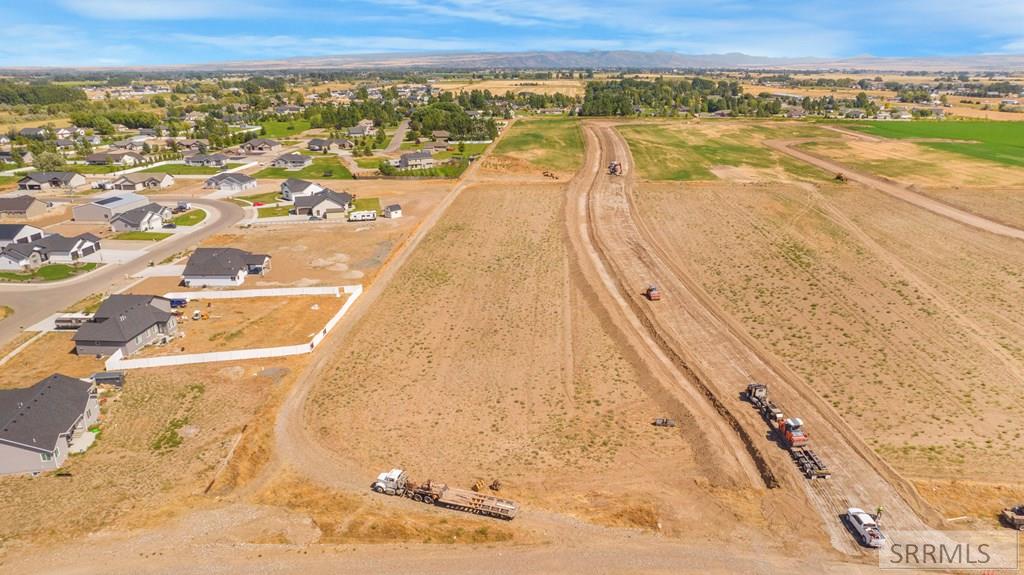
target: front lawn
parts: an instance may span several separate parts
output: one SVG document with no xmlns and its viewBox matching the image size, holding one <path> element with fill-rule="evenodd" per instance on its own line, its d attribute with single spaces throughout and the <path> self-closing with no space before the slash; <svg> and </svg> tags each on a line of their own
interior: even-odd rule
<svg viewBox="0 0 1024 575">
<path fill-rule="evenodd" d="M 253 203 L 277 203 L 280 199 L 280 193 L 276 191 L 268 192 L 254 195 L 240 196 L 236 199 L 244 200 Z"/>
<path fill-rule="evenodd" d="M 291 207 L 290 205 L 278 206 L 262 207 L 257 209 L 259 218 L 264 218 L 285 216 L 289 215 Z"/>
<path fill-rule="evenodd" d="M 82 174 L 105 174 L 131 168 L 128 166 L 102 165 L 76 164 L 68 164 L 65 168 L 69 171 L 76 172 Z"/>
<path fill-rule="evenodd" d="M 322 179 L 352 179 L 352 174 L 341 162 L 338 157 L 328 157 L 324 158 L 315 158 L 312 164 L 300 170 L 290 170 L 283 168 L 265 168 L 252 177 L 256 178 L 273 178 L 280 179 L 295 178 L 311 180 Z"/>
<path fill-rule="evenodd" d="M 395 171 L 392 175 L 402 177 L 427 177 L 450 178 L 458 178 L 468 167 L 470 163 L 466 160 L 459 160 L 449 163 L 439 164 L 432 168 L 411 169 L 399 170 Z"/>
<path fill-rule="evenodd" d="M 148 241 L 159 241 L 173 235 L 169 233 L 157 232 L 130 231 L 121 233 L 110 239 L 117 240 Z"/>
<path fill-rule="evenodd" d="M 204 210 L 194 209 L 177 216 L 171 221 L 178 226 L 194 226 L 201 222 L 206 218 L 207 214 Z"/>
<path fill-rule="evenodd" d="M 353 209 L 356 211 L 373 211 L 379 214 L 382 209 L 381 203 L 379 197 L 371 197 L 367 198 L 358 198 L 353 202 Z"/>
<path fill-rule="evenodd" d="M 225 168 L 210 167 L 204 166 L 191 166 L 184 164 L 170 164 L 159 166 L 153 166 L 140 171 L 142 172 L 153 173 L 164 173 L 172 175 L 214 175 L 222 171 L 242 166 L 242 163 L 228 163 Z"/>
<path fill-rule="evenodd" d="M 378 169 L 381 163 L 388 160 L 387 158 L 377 157 L 358 157 L 354 159 L 356 163 L 360 168 L 369 169 Z"/>
<path fill-rule="evenodd" d="M 310 121 L 303 119 L 296 119 L 284 121 L 267 121 L 260 124 L 265 130 L 265 134 L 261 136 L 255 135 L 253 137 L 278 138 L 278 139 L 295 135 L 311 128 Z"/>
<path fill-rule="evenodd" d="M 0 176 L 0 187 L 14 184 L 24 176 Z"/>
<path fill-rule="evenodd" d="M 478 143 L 474 144 L 466 144 L 464 153 L 460 153 L 458 150 L 458 144 L 453 144 L 453 149 L 434 153 L 433 156 L 436 160 L 443 160 L 455 158 L 467 158 L 474 155 L 482 154 L 486 148 L 488 144 Z"/>
<path fill-rule="evenodd" d="M 83 264 L 52 264 L 41 267 L 31 272 L 0 272 L 0 281 L 22 282 L 39 281 L 53 281 L 65 279 L 78 274 L 90 271 L 98 267 L 98 263 L 87 263 Z"/>
</svg>

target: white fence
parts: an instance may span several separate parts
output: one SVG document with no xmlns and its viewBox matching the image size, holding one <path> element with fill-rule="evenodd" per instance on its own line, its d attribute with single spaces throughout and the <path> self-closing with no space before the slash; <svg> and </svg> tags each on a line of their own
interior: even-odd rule
<svg viewBox="0 0 1024 575">
<path fill-rule="evenodd" d="M 176 293 L 164 294 L 167 298 L 186 297 L 193 299 L 218 299 L 291 295 L 333 295 L 339 298 L 341 290 L 350 295 L 344 305 L 308 343 L 295 345 L 217 352 L 200 353 L 136 359 L 124 359 L 120 350 L 111 355 L 105 363 L 105 369 L 113 370 L 135 369 L 267 358 L 305 354 L 314 350 L 341 320 L 364 290 L 361 285 L 349 286 L 310 288 L 285 288 L 261 290 L 211 291 Z"/>
</svg>

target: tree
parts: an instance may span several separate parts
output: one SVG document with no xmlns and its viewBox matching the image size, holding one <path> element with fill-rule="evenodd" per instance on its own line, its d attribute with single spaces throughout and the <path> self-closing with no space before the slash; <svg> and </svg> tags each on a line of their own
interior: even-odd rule
<svg viewBox="0 0 1024 575">
<path fill-rule="evenodd" d="M 865 92 L 860 92 L 856 95 L 855 102 L 855 106 L 858 108 L 865 108 L 869 102 L 869 98 Z"/>
<path fill-rule="evenodd" d="M 60 171 L 66 165 L 65 158 L 61 155 L 54 152 L 43 152 L 35 158 L 34 166 L 40 171 L 47 172 Z"/>
<path fill-rule="evenodd" d="M 465 154 L 466 149 L 466 145 L 464 141 L 460 141 L 458 147 L 458 149 L 459 155 L 464 156 Z"/>
</svg>

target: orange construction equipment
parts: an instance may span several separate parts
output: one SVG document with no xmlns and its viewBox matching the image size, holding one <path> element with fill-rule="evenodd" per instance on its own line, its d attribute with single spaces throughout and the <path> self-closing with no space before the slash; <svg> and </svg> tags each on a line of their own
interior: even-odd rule
<svg viewBox="0 0 1024 575">
<path fill-rule="evenodd" d="M 806 445 L 809 441 L 809 437 L 803 429 L 803 423 L 801 419 L 797 418 L 790 418 L 779 421 L 778 428 L 781 437 L 787 447 L 800 447 Z"/>
<path fill-rule="evenodd" d="M 659 289 L 655 285 L 651 284 L 647 288 L 644 293 L 648 300 L 653 301 L 657 301 L 661 300 L 661 293 Z"/>
</svg>

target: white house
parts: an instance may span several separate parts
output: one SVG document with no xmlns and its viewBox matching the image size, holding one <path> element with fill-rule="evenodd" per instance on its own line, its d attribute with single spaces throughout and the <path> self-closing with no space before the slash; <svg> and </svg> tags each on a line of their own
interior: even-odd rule
<svg viewBox="0 0 1024 575">
<path fill-rule="evenodd" d="M 35 226 L 24 224 L 0 224 L 0 247 L 4 247 L 10 244 L 27 244 L 42 238 L 45 234 L 43 230 Z"/>
<path fill-rule="evenodd" d="M 169 174 L 163 173 L 155 173 L 137 172 L 123 175 L 113 181 L 112 185 L 115 190 L 135 192 L 150 189 L 160 189 L 169 187 L 175 183 L 174 177 Z"/>
<path fill-rule="evenodd" d="M 247 175 L 239 173 L 221 173 L 210 178 L 204 183 L 204 187 L 208 189 L 216 189 L 225 192 L 235 193 L 254 188 L 257 186 L 257 181 L 253 178 Z"/>
<path fill-rule="evenodd" d="M 387 205 L 383 210 L 383 217 L 388 218 L 394 219 L 402 217 L 402 207 L 398 204 Z"/>
<path fill-rule="evenodd" d="M 120 213 L 110 219 L 111 229 L 116 232 L 139 231 L 143 232 L 161 229 L 165 221 L 171 218 L 171 210 L 154 202 Z"/>
<path fill-rule="evenodd" d="M 298 215 L 308 215 L 323 219 L 334 217 L 344 217 L 352 207 L 353 198 L 350 194 L 343 192 L 339 193 L 329 189 L 325 189 L 312 195 L 296 198 L 294 205 L 294 212 Z"/>
<path fill-rule="evenodd" d="M 290 170 L 299 170 L 312 164 L 313 160 L 310 156 L 299 154 L 285 154 L 275 159 L 271 164 L 272 167 L 279 168 L 284 168 Z"/>
<path fill-rule="evenodd" d="M 72 207 L 72 220 L 77 221 L 85 221 L 104 222 L 109 221 L 116 215 L 150 203 L 146 197 L 132 193 L 125 193 L 96 199 L 90 203 Z"/>
<path fill-rule="evenodd" d="M 310 196 L 323 190 L 321 186 L 315 183 L 295 178 L 290 178 L 281 184 L 280 188 L 282 197 L 287 201 L 293 201 L 297 198 L 306 196 Z"/>
<path fill-rule="evenodd" d="M 186 287 L 221 286 L 237 286 L 243 284 L 247 276 L 251 274 L 262 275 L 270 269 L 271 257 L 266 254 L 255 254 L 235 248 L 221 247 L 219 248 L 197 248 L 190 257 L 185 267 L 182 282 Z"/>
</svg>

